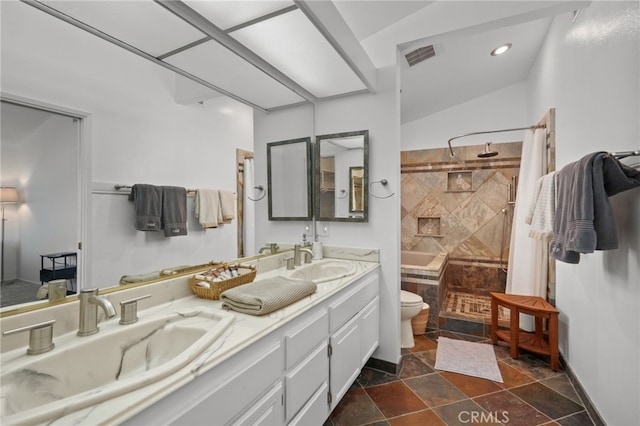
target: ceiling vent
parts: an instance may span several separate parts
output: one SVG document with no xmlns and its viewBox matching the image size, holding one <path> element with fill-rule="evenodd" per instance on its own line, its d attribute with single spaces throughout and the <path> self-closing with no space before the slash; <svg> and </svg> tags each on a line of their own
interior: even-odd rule
<svg viewBox="0 0 640 426">
<path fill-rule="evenodd" d="M 421 47 L 410 52 L 404 55 L 405 57 L 409 65 L 409 66 L 413 66 L 430 58 L 436 55 L 435 49 L 433 45 L 429 45 L 427 46 Z"/>
</svg>

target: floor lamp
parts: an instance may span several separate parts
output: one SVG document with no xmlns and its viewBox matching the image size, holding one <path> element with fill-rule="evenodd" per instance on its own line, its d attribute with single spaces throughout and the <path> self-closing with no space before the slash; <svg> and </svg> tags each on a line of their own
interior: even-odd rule
<svg viewBox="0 0 640 426">
<path fill-rule="evenodd" d="M 4 274 L 5 270 L 4 263 L 5 252 L 4 248 L 5 234 L 5 221 L 7 220 L 5 217 L 5 204 L 12 203 L 17 203 L 19 200 L 17 189 L 14 187 L 6 187 L 2 186 L 4 187 L 0 187 L 0 207 L 2 214 L 2 223 L 1 227 L 2 231 L 1 238 L 1 255 L 0 278 L 0 284 L 4 283 Z"/>
</svg>

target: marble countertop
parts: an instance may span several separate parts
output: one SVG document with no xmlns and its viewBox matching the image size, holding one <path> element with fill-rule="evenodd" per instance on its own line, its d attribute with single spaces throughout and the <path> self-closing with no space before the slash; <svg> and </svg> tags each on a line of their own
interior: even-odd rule
<svg viewBox="0 0 640 426">
<path fill-rule="evenodd" d="M 367 273 L 379 267 L 378 250 L 337 248 L 329 252 L 332 258 L 351 260 L 356 269 L 354 275 L 318 284 L 316 292 L 290 305 L 264 316 L 255 316 L 229 311 L 234 317 L 234 321 L 213 344 L 188 365 L 172 375 L 139 389 L 74 412 L 54 420 L 46 421 L 51 425 L 76 424 L 116 424 L 126 420 L 232 356 L 322 301 L 351 284 Z M 206 303 L 208 307 L 222 310 L 220 301 L 201 299 L 193 295 L 190 288 L 185 295 L 182 288 L 177 292 L 184 297 L 172 297 L 167 301 L 145 309 L 142 306 L 138 317 L 166 312 L 177 312 L 191 309 L 195 306 Z M 159 294 L 168 292 L 170 287 L 175 294 L 177 287 L 188 286 L 188 278 L 182 277 L 143 287 L 143 292 L 151 293 L 159 302 Z M 274 258 L 273 268 L 259 272 L 255 281 L 289 273 L 284 267 L 275 267 L 283 262 Z M 24 356 L 24 347 L 2 354 L 3 365 L 18 356 Z M 100 328 L 119 327 L 118 318 L 100 322 Z M 100 338 L 98 334 L 88 338 Z M 122 297 L 137 297 L 129 294 Z"/>
</svg>

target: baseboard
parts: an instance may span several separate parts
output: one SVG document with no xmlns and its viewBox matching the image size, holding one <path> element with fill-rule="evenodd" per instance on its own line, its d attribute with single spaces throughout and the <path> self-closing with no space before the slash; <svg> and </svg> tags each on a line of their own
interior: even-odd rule
<svg viewBox="0 0 640 426">
<path fill-rule="evenodd" d="M 578 395 L 581 399 L 583 403 L 585 408 L 591 419 L 596 426 L 606 426 L 606 424 L 603 420 L 583 387 L 568 364 L 566 362 L 561 353 L 560 356 L 560 363 L 568 378 L 574 387 Z"/>
<path fill-rule="evenodd" d="M 399 374 L 402 366 L 402 361 L 403 357 L 402 356 L 399 363 L 395 363 L 374 358 L 369 358 L 365 365 L 367 367 L 378 370 L 397 375 Z"/>
</svg>

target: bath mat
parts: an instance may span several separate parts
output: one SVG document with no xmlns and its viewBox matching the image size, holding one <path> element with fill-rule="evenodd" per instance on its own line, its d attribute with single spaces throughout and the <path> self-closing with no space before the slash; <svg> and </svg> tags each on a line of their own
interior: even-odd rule
<svg viewBox="0 0 640 426">
<path fill-rule="evenodd" d="M 439 337 L 436 353 L 436 359 L 435 368 L 441 370 L 453 372 L 486 379 L 502 383 L 503 381 L 497 362 L 493 346 L 489 344 L 469 342 L 460 340 L 451 339 L 444 337 Z"/>
</svg>

